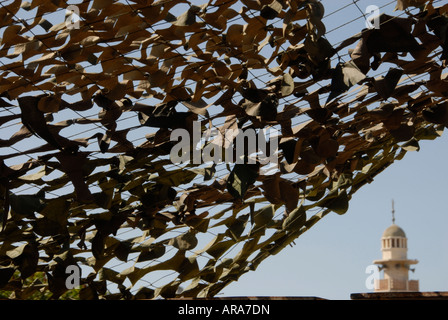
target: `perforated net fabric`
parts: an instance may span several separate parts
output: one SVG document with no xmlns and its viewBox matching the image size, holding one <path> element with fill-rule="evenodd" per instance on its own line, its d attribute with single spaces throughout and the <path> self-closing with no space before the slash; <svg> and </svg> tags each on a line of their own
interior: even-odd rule
<svg viewBox="0 0 448 320">
<path fill-rule="evenodd" d="M 402 159 L 407 152 L 419 149 L 419 140 L 439 138 L 448 122 L 446 80 L 448 5 L 439 1 L 395 0 L 396 15 L 379 15 L 379 27 L 356 30 L 337 43 L 329 42 L 324 20 L 326 1 L 238 0 L 183 1 L 171 0 L 100 0 L 76 2 L 34 0 L 28 3 L 17 0 L 0 2 L 1 43 L 0 74 L 1 185 L 0 190 L 0 290 L 12 291 L 11 297 L 27 298 L 36 292 L 50 292 L 55 299 L 67 292 L 67 267 L 74 265 L 82 268 L 80 298 L 128 299 L 212 296 L 290 244 L 329 213 L 345 214 L 353 194 L 394 162 Z M 196 124 L 207 137 L 230 129 L 253 130 L 258 137 L 270 129 L 279 143 L 274 162 L 193 162 L 193 157 L 217 141 L 193 141 L 186 161 L 173 164 L 171 152 L 178 142 L 170 138 L 177 128 L 193 134 Z M 221 148 L 234 148 L 235 136 L 226 136 Z M 37 273 L 43 273 L 46 281 L 28 281 Z M 62 23 L 52 16 L 60 13 L 66 16 Z"/>
</svg>

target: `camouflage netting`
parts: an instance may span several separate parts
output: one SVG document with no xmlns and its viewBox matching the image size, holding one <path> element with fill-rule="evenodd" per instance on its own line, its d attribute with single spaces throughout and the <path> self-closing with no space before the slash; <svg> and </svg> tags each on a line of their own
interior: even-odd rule
<svg viewBox="0 0 448 320">
<path fill-rule="evenodd" d="M 330 212 L 345 214 L 352 194 L 409 151 L 419 150 L 419 140 L 439 138 L 448 122 L 448 81 L 443 73 L 448 57 L 448 5 L 426 0 L 395 0 L 397 16 L 381 14 L 379 29 L 357 30 L 337 44 L 328 42 L 323 21 L 325 0 L 210 0 L 205 2 L 182 0 L 87 0 L 75 2 L 62 0 L 1 1 L 0 6 L 1 39 L 0 80 L 1 181 L 0 192 L 0 290 L 12 291 L 11 298 L 26 298 L 38 291 L 51 292 L 54 299 L 66 292 L 67 266 L 76 265 L 82 269 L 80 298 L 106 298 L 209 297 L 283 249 Z M 170 133 L 179 127 L 191 131 L 194 121 L 200 121 L 203 131 L 243 128 L 261 129 L 274 127 L 281 134 L 278 155 L 279 170 L 267 175 L 263 164 L 205 163 L 172 164 L 169 154 L 176 141 L 170 141 Z M 52 14 L 65 11 L 71 3 L 79 9 L 79 21 L 68 15 L 68 22 L 55 23 Z M 40 271 L 47 281 L 28 279 Z"/>
</svg>

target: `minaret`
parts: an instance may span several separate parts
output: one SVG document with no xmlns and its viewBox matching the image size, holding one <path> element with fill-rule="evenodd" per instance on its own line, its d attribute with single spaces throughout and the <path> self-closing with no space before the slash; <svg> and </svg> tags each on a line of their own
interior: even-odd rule
<svg viewBox="0 0 448 320">
<path fill-rule="evenodd" d="M 380 270 L 384 270 L 384 279 L 375 280 L 375 292 L 402 292 L 419 291 L 419 284 L 418 280 L 409 280 L 408 274 L 412 264 L 417 264 L 418 260 L 411 260 L 407 259 L 407 239 L 405 233 L 400 227 L 395 224 L 395 216 L 394 203 L 392 200 L 392 225 L 385 230 L 381 239 L 382 260 L 376 260 L 372 263 L 380 265 Z"/>
</svg>

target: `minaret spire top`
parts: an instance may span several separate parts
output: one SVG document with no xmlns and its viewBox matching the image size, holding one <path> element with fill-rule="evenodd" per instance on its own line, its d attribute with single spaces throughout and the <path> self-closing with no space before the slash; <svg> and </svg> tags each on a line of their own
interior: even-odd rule
<svg viewBox="0 0 448 320">
<path fill-rule="evenodd" d="M 394 201 L 392 198 L 392 223 L 395 224 L 395 214 L 394 205 Z"/>
</svg>

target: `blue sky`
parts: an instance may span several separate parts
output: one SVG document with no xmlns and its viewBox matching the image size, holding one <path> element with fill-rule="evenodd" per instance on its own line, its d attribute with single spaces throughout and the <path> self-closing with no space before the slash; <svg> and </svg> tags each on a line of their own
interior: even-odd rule
<svg viewBox="0 0 448 320">
<path fill-rule="evenodd" d="M 448 135 L 446 131 L 441 137 L 433 141 L 424 141 L 420 143 L 421 151 L 408 153 L 404 159 L 393 164 L 381 174 L 370 184 L 365 186 L 354 195 L 351 201 L 349 210 L 345 215 L 329 214 L 295 241 L 295 246 L 286 248 L 281 252 L 262 263 L 255 272 L 248 273 L 222 291 L 222 296 L 313 296 L 331 299 L 350 299 L 350 293 L 371 292 L 364 283 L 369 275 L 366 270 L 373 260 L 381 258 L 381 244 L 380 239 L 383 232 L 392 222 L 392 198 L 395 202 L 396 222 L 405 232 L 408 238 L 408 258 L 419 260 L 414 272 L 410 272 L 410 279 L 420 280 L 420 291 L 448 291 L 448 204 L 446 200 L 448 196 L 448 172 L 445 168 L 448 155 Z M 359 32 L 366 26 L 362 13 L 370 5 L 377 5 L 382 13 L 398 15 L 403 12 L 394 12 L 396 1 L 358 1 L 356 7 L 351 0 L 342 1 L 322 1 L 325 6 L 327 18 L 323 21 L 327 28 L 327 38 L 332 44 Z M 446 1 L 439 1 L 438 6 Z"/>
<path fill-rule="evenodd" d="M 446 132 L 440 139 L 421 143 L 421 151 L 409 153 L 404 159 L 395 163 L 376 178 L 373 182 L 357 192 L 352 198 L 349 211 L 343 217 L 333 213 L 328 215 L 295 241 L 295 246 L 286 248 L 260 265 L 256 271 L 243 275 L 240 280 L 226 287 L 221 294 L 225 296 L 268 296 L 315 296 L 330 299 L 350 299 L 350 293 L 369 292 L 365 284 L 367 278 L 366 267 L 371 265 L 373 260 L 381 258 L 380 239 L 384 230 L 391 224 L 391 201 L 395 200 L 396 222 L 405 232 L 408 238 L 408 258 L 419 260 L 414 273 L 410 272 L 410 279 L 420 280 L 420 291 L 448 291 L 448 205 L 446 201 L 447 193 L 448 171 L 444 169 L 448 152 L 448 135 Z"/>
</svg>

